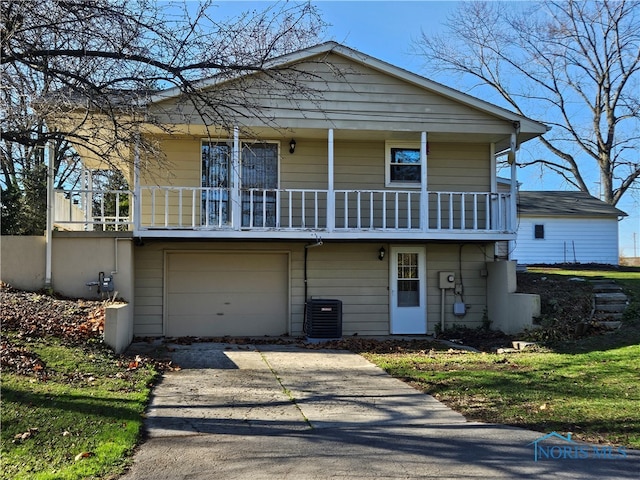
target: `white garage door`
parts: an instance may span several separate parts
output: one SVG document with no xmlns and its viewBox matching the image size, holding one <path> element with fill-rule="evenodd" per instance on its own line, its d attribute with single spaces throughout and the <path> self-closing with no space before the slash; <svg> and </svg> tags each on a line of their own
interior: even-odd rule
<svg viewBox="0 0 640 480">
<path fill-rule="evenodd" d="M 288 333 L 288 255 L 281 253 L 196 252 L 190 253 L 167 253 L 167 282 L 166 286 L 167 312 L 165 336 L 247 336 L 282 335 Z"/>
</svg>

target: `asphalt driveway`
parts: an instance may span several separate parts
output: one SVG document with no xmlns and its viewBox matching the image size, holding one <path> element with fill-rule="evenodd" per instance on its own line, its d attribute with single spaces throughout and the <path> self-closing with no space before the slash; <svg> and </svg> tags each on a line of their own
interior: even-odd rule
<svg viewBox="0 0 640 480">
<path fill-rule="evenodd" d="M 134 457 L 134 464 L 123 480 L 162 479 L 350 479 L 469 478 L 638 479 L 640 470 L 640 451 L 623 451 L 579 443 L 556 437 L 541 439 L 542 433 L 496 425 L 470 422 L 434 399 L 389 376 L 359 355 L 343 351 L 309 350 L 288 346 L 199 343 L 187 346 L 176 345 L 172 358 L 183 370 L 167 373 L 155 389 L 146 422 L 147 438 Z"/>
</svg>

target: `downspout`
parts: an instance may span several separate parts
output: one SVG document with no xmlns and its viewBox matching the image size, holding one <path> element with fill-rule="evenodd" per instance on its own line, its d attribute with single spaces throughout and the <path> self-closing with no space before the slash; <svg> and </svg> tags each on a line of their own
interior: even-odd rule
<svg viewBox="0 0 640 480">
<path fill-rule="evenodd" d="M 45 278 L 44 287 L 48 289 L 52 288 L 52 242 L 54 203 L 55 199 L 54 194 L 54 162 L 55 150 L 53 144 L 49 141 L 48 148 L 48 164 L 47 187 L 47 213 L 45 239 Z"/>
<path fill-rule="evenodd" d="M 321 238 L 317 236 L 316 243 L 312 244 L 306 244 L 304 247 L 304 299 L 303 322 L 303 330 L 306 334 L 306 326 L 308 295 L 308 250 L 311 248 L 322 246 L 323 242 Z"/>
</svg>

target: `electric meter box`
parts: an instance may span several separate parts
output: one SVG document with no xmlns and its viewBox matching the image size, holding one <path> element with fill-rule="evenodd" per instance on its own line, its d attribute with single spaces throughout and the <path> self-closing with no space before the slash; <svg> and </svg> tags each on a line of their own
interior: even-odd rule
<svg viewBox="0 0 640 480">
<path fill-rule="evenodd" d="M 455 288 L 455 276 L 454 272 L 446 271 L 442 272 L 439 272 L 439 289 L 451 289 Z"/>
</svg>

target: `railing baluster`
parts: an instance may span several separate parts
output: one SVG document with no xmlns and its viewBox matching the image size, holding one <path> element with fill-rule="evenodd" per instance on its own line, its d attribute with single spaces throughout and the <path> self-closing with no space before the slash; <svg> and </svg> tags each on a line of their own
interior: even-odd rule
<svg viewBox="0 0 640 480">
<path fill-rule="evenodd" d="M 249 190 L 249 211 L 250 209 L 249 216 L 249 227 L 253 229 L 254 220 L 253 222 L 254 216 L 254 211 L 253 207 L 254 201 L 254 194 L 253 190 Z"/>
<path fill-rule="evenodd" d="M 454 202 L 453 198 L 453 194 L 451 191 L 449 194 L 449 200 L 448 204 L 449 210 L 449 229 L 452 230 L 453 228 L 453 217 L 454 219 L 453 212 L 453 202 Z"/>
<path fill-rule="evenodd" d="M 69 201 L 69 221 L 73 221 L 74 220 L 73 215 L 73 198 L 70 194 Z"/>
<path fill-rule="evenodd" d="M 156 189 L 152 187 L 151 190 L 151 226 L 155 226 L 155 215 L 156 195 Z"/>
<path fill-rule="evenodd" d="M 169 200 L 169 189 L 165 189 L 165 204 L 164 209 L 165 217 L 164 226 L 167 227 L 168 225 L 168 220 Z"/>
<path fill-rule="evenodd" d="M 348 193 L 346 190 L 344 193 L 344 228 L 349 228 L 348 217 L 349 219 L 348 208 Z"/>
<path fill-rule="evenodd" d="M 179 227 L 182 227 L 182 223 L 183 211 L 182 213 L 183 205 L 183 189 L 179 187 L 178 192 L 178 223 Z"/>
<path fill-rule="evenodd" d="M 477 198 L 478 194 L 474 193 L 473 196 L 473 209 L 474 213 L 473 217 L 474 221 L 473 224 L 473 228 L 474 230 L 478 230 L 478 200 Z"/>
<path fill-rule="evenodd" d="M 411 215 L 411 192 L 407 192 L 407 229 L 411 229 L 412 222 Z"/>
<path fill-rule="evenodd" d="M 104 211 L 104 194 L 100 195 L 100 200 L 99 205 L 100 203 L 100 213 L 99 218 L 101 219 L 101 223 L 104 230 L 105 220 L 106 222 Z M 92 208 L 90 209 L 93 210 L 92 205 L 88 208 Z M 94 220 L 92 215 L 92 217 L 92 223 Z"/>
<path fill-rule="evenodd" d="M 288 197 L 288 228 L 293 228 L 292 226 L 292 222 L 293 196 L 293 191 L 290 191 Z"/>
<path fill-rule="evenodd" d="M 492 200 L 493 194 L 489 193 L 485 195 L 485 206 L 486 210 L 485 217 L 485 229 L 490 231 L 491 227 L 491 220 L 493 216 L 492 205 Z"/>
<path fill-rule="evenodd" d="M 215 196 L 214 194 L 215 200 L 214 206 L 216 210 L 216 223 L 218 228 L 222 228 L 224 225 L 224 199 L 226 195 L 228 199 L 228 193 L 225 188 L 218 187 L 214 190 Z"/>
<path fill-rule="evenodd" d="M 276 198 L 275 219 L 275 227 L 279 229 L 280 227 L 280 217 L 281 195 L 281 190 L 276 190 L 275 192 Z"/>
<path fill-rule="evenodd" d="M 466 197 L 464 193 L 460 193 L 461 203 L 461 223 L 460 227 L 462 231 L 466 229 L 466 209 L 465 207 Z"/>
<path fill-rule="evenodd" d="M 194 230 L 196 223 L 195 224 L 196 212 L 196 189 L 192 189 L 192 205 L 191 220 L 192 218 L 191 226 Z"/>
<path fill-rule="evenodd" d="M 267 227 L 267 217 L 266 213 L 267 213 L 266 205 L 266 201 L 267 191 L 266 190 L 262 190 L 262 226 L 263 228 Z"/>
<path fill-rule="evenodd" d="M 396 191 L 395 194 L 394 198 L 395 210 L 395 217 L 393 229 L 398 229 L 399 225 L 399 210 L 398 206 L 399 198 L 399 192 Z"/>
<path fill-rule="evenodd" d="M 301 228 L 305 228 L 306 226 L 306 197 L 304 193 L 305 192 L 301 192 Z"/>
<path fill-rule="evenodd" d="M 357 190 L 356 209 L 356 213 L 357 217 L 356 220 L 356 224 L 358 229 L 361 229 L 361 192 Z"/>
<path fill-rule="evenodd" d="M 385 190 L 382 194 L 382 216 L 383 214 L 382 221 L 383 219 L 382 226 L 382 227 L 385 231 L 387 227 L 387 221 L 386 223 L 387 217 L 387 210 L 386 206 L 387 202 L 387 196 L 386 198 L 387 193 Z"/>
<path fill-rule="evenodd" d="M 369 197 L 370 208 L 369 217 L 369 228 L 372 229 L 374 228 L 374 193 L 375 192 L 371 191 Z"/>
<path fill-rule="evenodd" d="M 116 224 L 115 231 L 119 230 L 120 216 L 120 193 L 116 191 L 116 204 L 115 209 L 116 207 L 115 216 L 115 220 Z"/>
<path fill-rule="evenodd" d="M 314 192 L 314 228 L 317 229 L 319 225 L 319 213 L 318 196 L 318 192 L 316 189 Z M 304 191 L 303 194 L 304 196 Z"/>
</svg>

